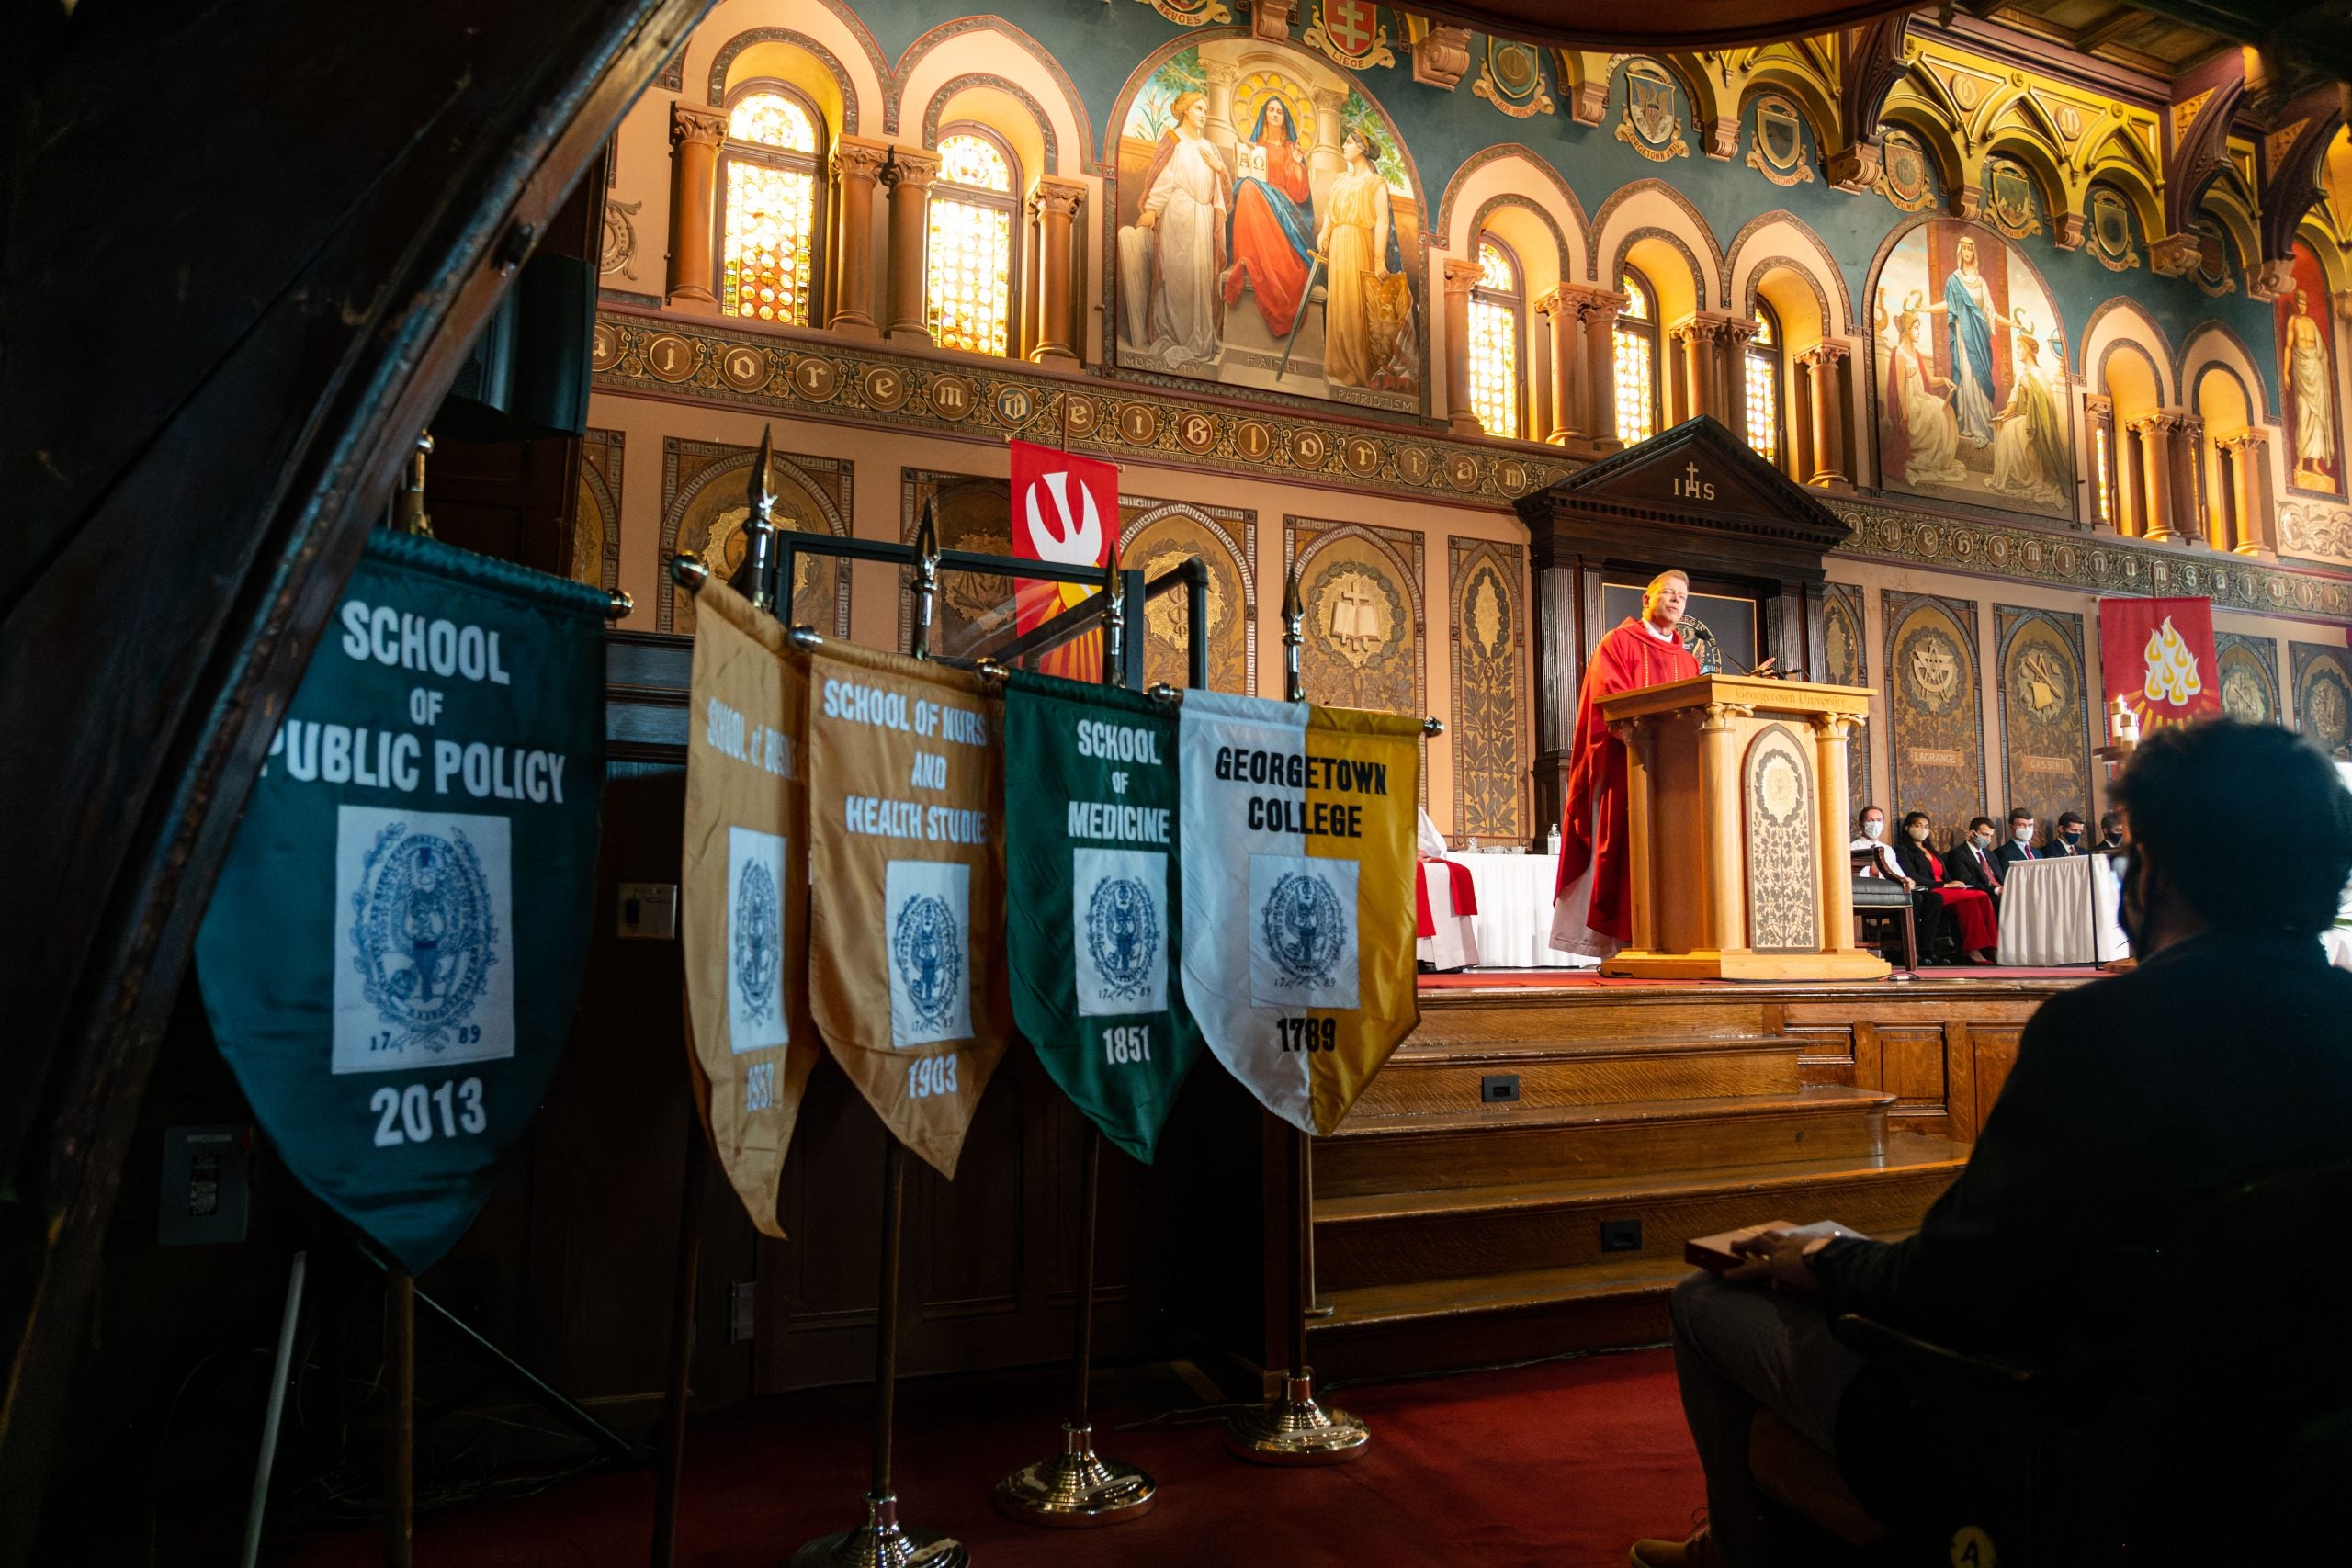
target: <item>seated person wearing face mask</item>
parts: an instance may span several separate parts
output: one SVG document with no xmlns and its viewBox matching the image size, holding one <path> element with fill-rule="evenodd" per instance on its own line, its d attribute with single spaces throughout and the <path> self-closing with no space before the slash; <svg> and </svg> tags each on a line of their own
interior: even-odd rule
<svg viewBox="0 0 2352 1568">
<path fill-rule="evenodd" d="M 1899 860 L 1895 847 L 1886 840 L 1884 811 L 1874 806 L 1866 806 L 1859 818 L 1860 835 L 1849 842 L 1849 851 L 1873 851 L 1871 863 L 1856 874 L 1899 882 L 1913 897 L 1917 945 L 1922 957 L 1931 953 L 1944 927 L 1944 904 L 1933 890 L 1933 881 L 1915 876 Z"/>
<path fill-rule="evenodd" d="M 2121 850 L 2124 846 L 2122 813 L 2111 810 L 2102 815 L 2100 821 L 2100 839 L 2094 847 L 2098 852 L 2111 853 Z"/>
<path fill-rule="evenodd" d="M 2085 819 L 2077 813 L 2066 811 L 2058 818 L 2057 831 L 2046 850 L 2045 853 L 2061 856 L 2078 856 L 2090 852 L 2085 843 Z"/>
<path fill-rule="evenodd" d="M 1989 893 L 1948 875 L 1947 863 L 1929 849 L 1930 819 L 1926 812 L 1915 811 L 1905 815 L 1894 851 L 1898 865 L 1919 887 L 1932 890 L 1953 929 L 1960 950 L 1972 963 L 1993 964 L 1998 943 L 1996 916 Z"/>
<path fill-rule="evenodd" d="M 2008 815 L 2008 840 L 1993 850 L 1992 855 L 1996 870 L 2005 877 L 2011 866 L 2019 862 L 2042 858 L 2042 853 L 2034 850 L 2035 819 L 2031 812 L 2023 807 L 2016 807 Z"/>
<path fill-rule="evenodd" d="M 1971 820 L 1968 836 L 1956 844 L 1945 860 L 1949 874 L 1961 884 L 1984 892 L 1997 904 L 2002 886 L 2002 867 L 1992 859 L 1996 830 L 1990 818 L 1980 816 Z"/>
</svg>

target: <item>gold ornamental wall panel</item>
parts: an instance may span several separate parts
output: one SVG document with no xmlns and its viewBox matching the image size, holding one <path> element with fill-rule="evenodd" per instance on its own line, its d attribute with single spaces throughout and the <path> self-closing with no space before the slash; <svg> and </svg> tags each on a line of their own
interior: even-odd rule
<svg viewBox="0 0 2352 1568">
<path fill-rule="evenodd" d="M 2352 663 L 2343 649 L 2290 642 L 2296 724 L 2298 730 L 2337 761 L 2352 761 Z"/>
<path fill-rule="evenodd" d="M 1521 546 L 1455 536 L 1448 539 L 1451 623 L 1452 721 L 1448 737 L 1452 749 L 1455 833 L 1465 836 L 1524 840 L 1530 836 L 1531 705 L 1528 696 L 1526 558 Z"/>
<path fill-rule="evenodd" d="M 619 587 L 621 502 L 625 436 L 620 431 L 590 428 L 584 432 L 576 501 L 569 575 L 575 581 L 613 591 Z"/>
<path fill-rule="evenodd" d="M 2053 824 L 2059 813 L 2069 810 L 2092 818 L 2089 711 L 2083 648 L 2083 621 L 2080 615 L 1997 604 L 1995 608 L 2005 788 L 2004 798 L 1989 804 L 1987 814 L 1998 818 L 2019 806 L 2033 811 L 2040 821 Z"/>
<path fill-rule="evenodd" d="M 1976 606 L 1969 601 L 1883 590 L 1882 597 L 1887 694 L 1890 716 L 1888 797 L 1882 803 L 1893 821 L 1914 809 L 1929 812 L 1939 835 L 1950 837 L 1976 814 L 1995 815 L 1986 803 L 1977 657 Z"/>
<path fill-rule="evenodd" d="M 1822 946 L 1819 907 L 1820 858 L 1816 838 L 1817 805 L 1811 736 L 1801 738 L 1783 724 L 1771 724 L 1758 731 L 1747 752 L 1742 790 L 1747 840 L 1748 946 L 1760 953 L 1818 953 Z"/>
<path fill-rule="evenodd" d="M 1255 694 L 1258 596 L 1255 570 L 1258 524 L 1253 511 L 1124 495 L 1120 498 L 1122 559 L 1126 568 L 1142 570 L 1148 581 L 1160 578 L 1190 558 L 1200 558 L 1208 573 L 1204 607 L 1209 684 L 1214 691 Z M 1144 637 L 1146 681 L 1182 688 L 1187 682 L 1188 608 L 1185 591 L 1176 591 L 1148 602 L 1139 612 L 1128 606 L 1128 635 Z"/>
<path fill-rule="evenodd" d="M 743 525 L 749 516 L 748 488 L 756 450 L 751 446 L 667 436 L 663 443 L 661 555 L 663 588 L 657 602 L 656 630 L 691 634 L 695 624 L 693 595 L 667 581 L 667 560 L 677 551 L 694 551 L 722 575 L 731 576 L 744 558 Z M 837 458 L 774 451 L 769 479 L 775 501 L 772 515 L 776 528 L 848 536 L 853 511 L 853 464 Z M 849 631 L 850 583 L 844 562 L 806 555 L 796 559 L 792 620 L 845 638 Z"/>
<path fill-rule="evenodd" d="M 1012 553 L 1009 480 L 1002 479 L 909 468 L 901 470 L 900 542 L 913 544 L 926 503 L 933 503 L 939 548 L 1006 557 Z M 933 651 L 962 656 L 983 643 L 1009 636 L 1013 624 L 1012 581 L 1009 576 L 944 570 L 940 575 Z M 908 648 L 913 621 L 912 572 L 899 570 L 899 649 Z"/>
<path fill-rule="evenodd" d="M 2251 723 L 2278 723 L 2283 721 L 2278 689 L 2278 644 L 2276 638 L 2218 631 L 2215 635 L 2220 697 L 2224 712 L 2233 718 Z"/>
<path fill-rule="evenodd" d="M 1864 592 L 1859 585 L 1825 583 L 1824 619 L 1825 681 L 1828 683 L 1867 687 L 1869 671 Z M 1848 741 L 1848 818 L 1857 820 L 1863 807 L 1871 802 L 1871 758 L 1868 720 L 1855 728 Z"/>
<path fill-rule="evenodd" d="M 1302 672 L 1308 699 L 1320 704 L 1418 716 L 1426 712 L 1422 647 L 1425 626 L 1423 598 L 1425 538 L 1419 532 L 1295 517 L 1284 519 L 1284 561 L 1296 563 L 1305 614 Z"/>
</svg>

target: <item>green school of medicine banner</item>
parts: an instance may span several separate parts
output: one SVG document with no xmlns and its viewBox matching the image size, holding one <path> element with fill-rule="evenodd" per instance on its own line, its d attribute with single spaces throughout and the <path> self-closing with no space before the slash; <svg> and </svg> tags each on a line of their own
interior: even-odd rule
<svg viewBox="0 0 2352 1568">
<path fill-rule="evenodd" d="M 1007 935 L 1015 1022 L 1057 1085 L 1114 1144 L 1148 1164 L 1183 1077 L 1200 1052 L 1200 1040 L 1171 971 L 1180 936 L 1175 715 L 1167 705 L 1125 690 L 1015 672 L 1007 682 L 1004 727 L 1007 777 L 1020 781 L 1006 797 Z"/>
<path fill-rule="evenodd" d="M 603 756 L 603 592 L 424 539 L 373 531 L 255 783 L 197 942 L 198 976 L 212 1029 L 262 1125 L 296 1177 L 415 1273 L 437 1260 L 470 1224 L 492 1187 L 499 1159 L 536 1113 L 571 1028 L 591 924 Z"/>
</svg>

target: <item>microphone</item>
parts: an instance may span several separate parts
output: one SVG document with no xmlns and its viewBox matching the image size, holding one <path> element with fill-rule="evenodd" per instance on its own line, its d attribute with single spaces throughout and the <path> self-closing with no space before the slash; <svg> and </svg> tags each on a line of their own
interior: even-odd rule
<svg viewBox="0 0 2352 1568">
<path fill-rule="evenodd" d="M 1784 671 L 1777 669 L 1762 678 L 1782 680 L 1804 677 L 1804 669 L 1800 667 L 1793 670 Z M 1719 641 L 1716 646 L 1719 654 L 1725 662 L 1736 665 L 1739 663 Z M 1735 669 L 1734 673 L 1742 676 L 1755 676 L 1755 671 L 1751 666 Z"/>
</svg>

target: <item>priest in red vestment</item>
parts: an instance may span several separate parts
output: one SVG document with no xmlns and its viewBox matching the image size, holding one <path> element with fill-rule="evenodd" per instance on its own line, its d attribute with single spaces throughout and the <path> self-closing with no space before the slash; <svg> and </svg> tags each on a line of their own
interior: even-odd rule
<svg viewBox="0 0 2352 1568">
<path fill-rule="evenodd" d="M 1630 942 L 1632 852 L 1629 839 L 1628 773 L 1624 743 L 1611 735 L 1599 703 L 1608 695 L 1698 676 L 1702 667 L 1676 635 L 1690 592 L 1687 575 L 1668 570 L 1646 585 L 1641 619 L 1628 618 L 1602 637 L 1586 666 L 1573 732 L 1551 945 L 1555 950 L 1604 960 Z M 1755 672 L 1770 674 L 1773 661 L 1766 659 Z"/>
</svg>

